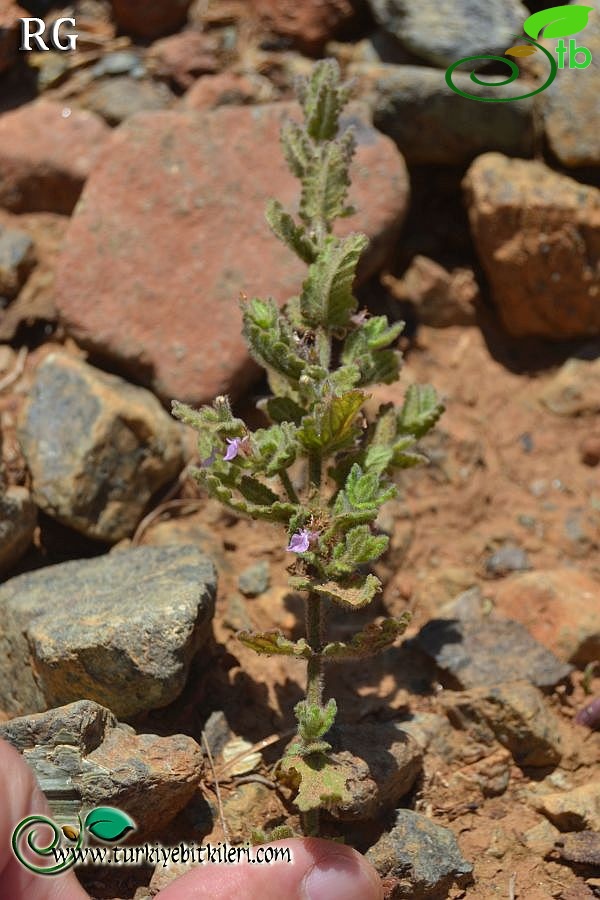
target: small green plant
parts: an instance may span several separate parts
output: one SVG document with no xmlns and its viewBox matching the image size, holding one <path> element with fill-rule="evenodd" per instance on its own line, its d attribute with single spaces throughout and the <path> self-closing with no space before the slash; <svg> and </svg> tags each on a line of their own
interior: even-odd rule
<svg viewBox="0 0 600 900">
<path fill-rule="evenodd" d="M 268 206 L 267 220 L 274 233 L 309 266 L 301 293 L 280 310 L 273 300 L 254 299 L 243 304 L 243 331 L 253 357 L 266 369 L 272 394 L 258 404 L 272 425 L 252 431 L 233 412 L 226 396 L 197 411 L 175 401 L 173 415 L 197 430 L 201 466 L 194 475 L 209 493 L 237 512 L 287 528 L 287 550 L 295 556 L 289 581 L 292 589 L 306 594 L 306 637 L 293 642 L 279 632 L 239 633 L 239 640 L 260 654 L 293 656 L 307 660 L 307 698 L 296 705 L 297 735 L 280 762 L 280 771 L 298 787 L 296 803 L 303 816 L 305 834 L 318 834 L 319 810 L 348 799 L 345 771 L 332 758 L 326 736 L 338 712 L 334 698 L 324 702 L 324 674 L 327 664 L 367 657 L 391 645 L 407 626 L 409 615 L 368 625 L 347 642 L 328 642 L 324 634 L 324 608 L 333 602 L 350 611 L 366 607 L 381 589 L 381 582 L 367 569 L 387 550 L 388 537 L 377 532 L 373 524 L 382 505 L 397 494 L 392 472 L 426 462 L 415 443 L 432 428 L 444 409 L 431 386 L 410 386 L 401 409 L 384 404 L 370 423 L 363 410 L 369 384 L 394 382 L 399 378 L 400 355 L 393 347 L 404 326 L 360 311 L 352 290 L 357 266 L 368 241 L 361 233 L 341 238 L 332 234 L 334 221 L 354 212 L 348 205 L 349 171 L 355 148 L 353 130 L 340 131 L 340 115 L 350 95 L 333 61 L 318 62 L 310 79 L 299 84 L 298 95 L 304 114 L 304 125 L 289 120 L 282 128 L 282 144 L 289 167 L 302 184 L 297 218 L 273 200 Z"/>
</svg>

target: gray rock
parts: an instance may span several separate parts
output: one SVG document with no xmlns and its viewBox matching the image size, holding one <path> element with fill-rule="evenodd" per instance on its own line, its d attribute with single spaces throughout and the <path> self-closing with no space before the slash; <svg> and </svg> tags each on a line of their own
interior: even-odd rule
<svg viewBox="0 0 600 900">
<path fill-rule="evenodd" d="M 526 571 L 530 570 L 532 567 L 527 554 L 525 550 L 520 547 L 510 543 L 506 543 L 488 557 L 485 563 L 486 573 L 492 577 L 503 577 L 513 572 Z"/>
<path fill-rule="evenodd" d="M 423 754 L 416 740 L 400 727 L 392 723 L 369 725 L 336 726 L 326 737 L 333 747 L 333 759 L 348 771 L 347 787 L 352 799 L 344 805 L 338 804 L 330 809 L 332 816 L 343 821 L 362 821 L 376 818 L 381 812 L 395 807 L 410 790 L 421 770 Z"/>
<path fill-rule="evenodd" d="M 522 625 L 510 619 L 434 619 L 427 623 L 418 634 L 415 639 L 419 647 L 433 660 L 452 686 L 462 689 L 484 686 L 493 686 L 518 680 L 525 680 L 542 689 L 551 688 L 568 676 L 572 667 L 564 664 L 551 652 L 534 639 Z"/>
<path fill-rule="evenodd" d="M 194 547 L 150 548 L 143 547 L 45 568 L 13 578 L 0 587 L 0 705 L 13 714 L 40 711 L 86 697 L 109 707 L 120 717 L 128 718 L 172 702 L 184 687 L 192 657 L 207 638 L 214 609 L 216 578 L 212 563 Z"/>
<path fill-rule="evenodd" d="M 4 573 L 16 564 L 29 547 L 32 541 L 37 520 L 37 510 L 26 487 L 10 487 L 4 494 L 0 489 L 0 573 Z"/>
<path fill-rule="evenodd" d="M 270 574 L 269 565 L 266 560 L 262 560 L 257 563 L 250 566 L 241 573 L 238 579 L 238 585 L 241 592 L 248 597 L 255 597 L 268 590 L 270 583 Z"/>
<path fill-rule="evenodd" d="M 58 824 L 77 825 L 77 814 L 84 815 L 95 806 L 114 806 L 129 814 L 137 824 L 136 840 L 162 831 L 192 797 L 202 774 L 203 759 L 201 749 L 191 737 L 182 735 L 163 737 L 151 734 L 137 734 L 130 726 L 118 722 L 109 710 L 89 700 L 80 700 L 71 704 L 39 714 L 15 718 L 0 725 L 0 736 L 17 748 L 34 771 Z"/>
<path fill-rule="evenodd" d="M 394 140 L 409 164 L 463 165 L 487 150 L 497 150 L 512 156 L 531 156 L 533 151 L 533 106 L 531 100 L 482 104 L 467 100 L 449 89 L 440 70 L 417 66 L 370 65 L 351 67 L 351 72 L 360 79 L 368 97 L 376 127 Z M 468 74 L 455 73 L 454 82 L 461 90 L 485 97 L 518 97 L 529 89 L 521 83 L 499 86 L 495 83 L 503 79 L 496 76 L 485 76 L 491 86 L 481 87 L 472 82 Z"/>
<path fill-rule="evenodd" d="M 406 809 L 402 809 L 397 812 L 395 825 L 389 833 L 385 833 L 366 855 L 389 887 L 386 896 L 393 900 L 408 898 L 415 900 L 441 900 L 446 897 L 454 882 L 462 886 L 470 882 L 473 865 L 463 858 L 454 835 L 450 830 L 436 824 L 423 815 Z"/>
<path fill-rule="evenodd" d="M 570 359 L 565 362 L 543 389 L 540 396 L 540 400 L 544 406 L 554 414 L 565 417 L 575 417 L 581 415 L 593 415 L 600 412 L 600 358 L 591 361 L 580 359 Z"/>
<path fill-rule="evenodd" d="M 594 866 L 600 870 L 600 833 L 590 830 L 568 834 L 561 836 L 556 840 L 555 845 L 559 858 L 565 862 Z"/>
<path fill-rule="evenodd" d="M 175 97 L 165 84 L 145 79 L 143 80 L 127 75 L 98 80 L 85 90 L 79 99 L 79 104 L 102 117 L 109 125 L 117 125 L 136 114 L 142 112 L 168 109 Z"/>
<path fill-rule="evenodd" d="M 457 325 L 474 325 L 476 320 L 475 304 L 479 296 L 479 290 L 473 271 L 467 268 L 458 268 L 450 272 L 434 261 L 422 255 L 416 255 L 400 281 L 388 275 L 384 282 L 391 290 L 396 299 L 409 302 L 415 307 L 419 322 L 432 327 L 441 328 Z"/>
<path fill-rule="evenodd" d="M 29 235 L 17 229 L 9 228 L 0 224 L 0 300 L 5 299 L 9 300 L 15 297 L 32 269 L 35 261 L 33 242 Z"/>
<path fill-rule="evenodd" d="M 22 448 L 32 475 L 34 500 L 46 513 L 89 537 L 114 542 L 131 535 L 154 493 L 177 475 L 184 463 L 180 428 L 151 393 L 98 370 L 63 352 L 54 352 L 45 357 L 38 368 L 19 425 Z"/>
<path fill-rule="evenodd" d="M 524 20 L 530 15 L 528 9 L 517 0 L 488 0 L 484 3 L 467 0 L 423 0 L 419 4 L 407 0 L 369 0 L 379 23 L 398 38 L 405 48 L 433 65 L 445 67 L 462 58 L 475 55 L 504 52 L 514 41 L 514 36 L 521 32 Z"/>
<path fill-rule="evenodd" d="M 600 130 L 592 125 L 600 120 L 600 93 L 597 88 L 595 74 L 600 51 L 600 19 L 597 10 L 592 10 L 585 30 L 575 37 L 576 44 L 588 48 L 592 54 L 592 64 L 585 70 L 565 66 L 554 81 L 539 97 L 538 101 L 542 111 L 545 130 L 551 150 L 566 167 L 600 166 Z"/>
<path fill-rule="evenodd" d="M 527 681 L 499 685 L 490 689 L 485 687 L 463 692 L 446 692 L 443 699 L 450 720 L 463 730 L 475 730 L 475 738 L 481 740 L 481 726 L 488 726 L 499 742 L 511 752 L 516 763 L 521 766 L 545 767 L 558 764 L 562 754 L 562 745 L 559 719 L 545 706 L 541 693 Z"/>
<path fill-rule="evenodd" d="M 532 799 L 536 809 L 548 817 L 551 822 L 562 831 L 583 831 L 587 830 L 600 831 L 600 780 L 586 782 L 581 786 L 571 790 L 554 792 Z"/>
</svg>

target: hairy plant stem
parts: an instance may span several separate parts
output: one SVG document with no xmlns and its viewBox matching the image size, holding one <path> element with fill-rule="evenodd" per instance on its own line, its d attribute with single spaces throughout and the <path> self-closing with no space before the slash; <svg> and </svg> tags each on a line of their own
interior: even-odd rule
<svg viewBox="0 0 600 900">
<path fill-rule="evenodd" d="M 309 479 L 312 485 L 313 485 L 317 488 L 321 488 L 322 470 L 322 455 L 317 451 L 315 451 L 309 455 Z"/>
<path fill-rule="evenodd" d="M 309 594 L 306 601 L 306 637 L 313 653 L 307 662 L 307 681 L 306 698 L 308 703 L 323 707 L 323 661 L 320 651 L 322 647 L 323 633 L 322 599 L 316 594 Z M 307 836 L 317 836 L 319 831 L 320 815 L 319 809 L 313 809 L 304 813 L 302 817 L 303 832 Z"/>
<path fill-rule="evenodd" d="M 282 470 L 279 474 L 283 486 L 289 499 L 291 503 L 299 504 L 300 501 L 291 481 L 288 474 L 286 470 Z"/>
</svg>

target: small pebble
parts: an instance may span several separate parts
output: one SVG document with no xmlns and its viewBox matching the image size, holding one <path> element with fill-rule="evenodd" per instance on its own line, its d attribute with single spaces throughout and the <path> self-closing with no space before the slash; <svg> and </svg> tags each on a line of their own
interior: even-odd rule
<svg viewBox="0 0 600 900">
<path fill-rule="evenodd" d="M 600 431 L 596 431 L 588 435 L 579 445 L 580 458 L 583 464 L 592 467 L 597 466 L 600 462 Z"/>
<path fill-rule="evenodd" d="M 238 579 L 238 585 L 240 590 L 245 596 L 252 597 L 257 596 L 267 591 L 270 585 L 270 576 L 269 565 L 266 560 L 262 560 L 245 569 L 240 575 Z"/>
<path fill-rule="evenodd" d="M 486 561 L 485 565 L 486 573 L 492 577 L 502 577 L 513 572 L 530 570 L 532 567 L 526 552 L 521 548 L 512 544 L 505 544 L 492 554 Z"/>
</svg>

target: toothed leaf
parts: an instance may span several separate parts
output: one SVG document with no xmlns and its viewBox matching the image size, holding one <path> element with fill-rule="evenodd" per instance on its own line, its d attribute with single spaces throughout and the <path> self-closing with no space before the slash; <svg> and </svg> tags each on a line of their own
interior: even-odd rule
<svg viewBox="0 0 600 900">
<path fill-rule="evenodd" d="M 444 407 L 438 397 L 434 388 L 429 385 L 411 385 L 406 392 L 405 401 L 398 417 L 398 427 L 400 434 L 410 434 L 417 438 L 424 436 L 437 422 L 444 411 Z"/>
<path fill-rule="evenodd" d="M 351 638 L 350 642 L 332 642 L 327 644 L 321 652 L 323 657 L 342 661 L 364 658 L 374 655 L 391 646 L 399 636 L 404 633 L 411 619 L 410 613 L 406 612 L 400 619 L 390 618 L 386 619 L 380 623 L 371 623 Z"/>
<path fill-rule="evenodd" d="M 358 305 L 352 291 L 359 259 L 368 242 L 364 235 L 354 234 L 342 240 L 332 237 L 328 237 L 315 263 L 310 267 L 308 277 L 305 281 L 300 299 L 301 310 L 304 318 L 311 326 L 338 327 L 345 326 Z"/>
<path fill-rule="evenodd" d="M 348 777 L 348 773 L 336 764 L 323 752 L 304 757 L 297 755 L 286 755 L 280 765 L 281 770 L 288 775 L 292 775 L 294 783 L 298 785 L 298 793 L 295 801 L 296 805 L 301 812 L 306 812 L 312 809 L 325 808 L 335 803 L 347 803 L 351 802 L 351 796 L 346 786 Z"/>
<path fill-rule="evenodd" d="M 382 587 L 380 580 L 375 576 L 369 573 L 363 580 L 331 581 L 313 584 L 313 590 L 321 595 L 329 598 L 346 608 L 359 609 L 369 604 Z"/>
<path fill-rule="evenodd" d="M 257 653 L 263 655 L 280 655 L 300 657 L 308 659 L 312 654 L 311 648 L 303 638 L 295 642 L 285 638 L 281 632 L 274 630 L 270 631 L 260 632 L 239 631 L 236 636 L 239 641 Z"/>
<path fill-rule="evenodd" d="M 312 414 L 304 417 L 300 428 L 297 433 L 299 441 L 307 450 L 316 450 L 323 453 L 332 453 L 352 443 L 357 433 L 358 429 L 356 418 L 366 397 L 362 391 L 354 390 L 346 393 L 339 397 L 332 397 L 316 405 Z"/>
</svg>

